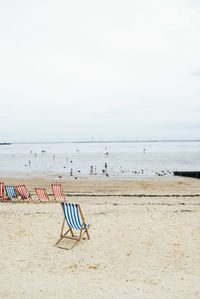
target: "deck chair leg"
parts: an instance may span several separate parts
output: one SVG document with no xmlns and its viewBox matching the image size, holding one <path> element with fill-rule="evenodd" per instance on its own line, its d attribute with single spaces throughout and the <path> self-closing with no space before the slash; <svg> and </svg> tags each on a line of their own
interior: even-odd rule
<svg viewBox="0 0 200 299">
<path fill-rule="evenodd" d="M 61 229 L 60 236 L 59 240 L 56 242 L 54 246 L 56 246 L 65 236 L 66 238 L 66 235 L 70 232 L 73 238 L 74 236 L 72 229 L 73 228 L 69 228 L 65 234 L 63 236 L 63 232 L 65 223 L 65 217 L 64 217 Z"/>
<path fill-rule="evenodd" d="M 74 234 L 72 228 L 70 228 L 70 231 L 73 238 L 74 236 Z"/>
<path fill-rule="evenodd" d="M 81 229 L 79 237 L 70 249 L 73 249 L 78 243 L 78 241 L 79 243 L 82 237 L 82 235 L 83 229 Z"/>
<path fill-rule="evenodd" d="M 85 232 L 87 235 L 89 241 L 90 239 L 90 238 L 88 230 L 85 224 Z"/>
<path fill-rule="evenodd" d="M 88 240 L 90 240 L 90 236 L 89 235 L 88 230 L 85 223 L 85 219 L 83 215 L 82 211 L 80 207 L 80 205 L 78 205 L 79 211 L 81 215 L 83 223 L 83 227 L 85 228 L 85 232 L 83 233 L 86 233 L 88 238 Z"/>
<path fill-rule="evenodd" d="M 83 228 L 81 228 L 79 239 L 79 242 L 81 240 L 82 236 Z"/>
<path fill-rule="evenodd" d="M 84 234 L 88 234 L 87 235 L 88 240 L 90 240 L 89 231 L 88 233 L 88 228 L 86 228 L 83 233 L 82 235 L 82 239 L 83 239 Z M 84 239 L 85 239 L 85 238 L 84 237 Z"/>
<path fill-rule="evenodd" d="M 57 246 L 62 249 L 69 250 L 73 249 L 80 241 L 82 237 L 83 229 L 81 229 L 80 234 L 77 240 L 76 239 L 74 240 L 75 242 L 72 247 L 68 248 L 61 247 Z M 74 235 L 72 230 L 70 227 L 69 230 L 62 236 L 60 238 L 56 243 L 54 246 L 58 245 L 61 240 L 66 237 L 66 238 L 69 238 L 67 237 L 66 236 L 69 231 L 73 234 L 72 238 L 73 236 L 74 238 Z"/>
<path fill-rule="evenodd" d="M 78 243 L 80 240 L 76 240 L 76 241 L 70 249 L 69 247 L 69 250 L 73 249 Z"/>
<path fill-rule="evenodd" d="M 59 240 L 53 245 L 55 246 L 64 238 L 65 238 L 68 233 L 69 233 L 70 229 L 68 229 L 66 233 L 64 235 L 60 236 Z"/>
<path fill-rule="evenodd" d="M 64 230 L 65 219 L 64 217 L 61 229 L 60 237 L 62 237 L 63 230 Z"/>
<path fill-rule="evenodd" d="M 58 241 L 53 245 L 56 246 L 57 246 L 62 239 L 66 237 L 66 239 L 67 238 L 71 238 L 69 237 L 67 237 L 66 236 L 69 232 L 73 233 L 70 228 L 69 228 L 67 232 L 62 236 L 60 237 Z M 74 239 L 75 242 L 72 247 L 68 248 L 66 248 L 58 246 L 58 248 L 65 249 L 66 250 L 70 250 L 74 248 L 80 240 L 81 236 L 81 232 L 80 235 L 79 239 L 75 240 L 77 239 Z M 73 236 L 72 237 L 74 237 L 74 233 Z"/>
</svg>

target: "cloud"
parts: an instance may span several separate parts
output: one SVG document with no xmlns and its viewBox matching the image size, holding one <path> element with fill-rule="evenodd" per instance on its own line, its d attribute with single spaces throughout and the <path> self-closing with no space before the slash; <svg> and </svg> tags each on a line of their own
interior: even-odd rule
<svg viewBox="0 0 200 299">
<path fill-rule="evenodd" d="M 73 1 L 17 1 L 0 2 L 0 38 L 3 45 L 0 49 L 0 98 L 2 99 L 0 115 L 0 124 L 6 132 L 0 134 L 1 138 L 43 138 L 86 138 L 97 132 L 99 137 L 132 137 L 133 128 L 137 128 L 138 136 L 148 138 L 148 133 L 151 138 L 162 135 L 158 129 L 150 130 L 156 122 L 165 136 L 173 135 L 170 125 L 175 120 L 182 125 L 183 130 L 185 120 L 191 124 L 198 119 L 200 87 L 198 81 L 200 60 L 199 56 L 200 50 L 199 34 L 200 30 L 200 8 L 197 1 L 164 1 L 152 0 L 137 1 L 125 0 L 124 2 L 111 0 Z M 195 134 L 200 135 L 198 128 L 191 129 Z M 185 131 L 185 136 L 191 133 Z"/>
<path fill-rule="evenodd" d="M 200 69 L 192 73 L 192 76 L 200 76 Z"/>
</svg>

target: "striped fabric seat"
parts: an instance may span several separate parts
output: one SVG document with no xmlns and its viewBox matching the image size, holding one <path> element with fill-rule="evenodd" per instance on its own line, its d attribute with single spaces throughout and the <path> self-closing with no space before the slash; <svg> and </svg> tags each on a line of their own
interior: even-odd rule
<svg viewBox="0 0 200 299">
<path fill-rule="evenodd" d="M 27 190 L 26 186 L 24 185 L 19 185 L 21 186 L 16 186 L 17 191 L 20 197 L 23 199 L 31 198 L 31 197 L 28 191 Z"/>
<path fill-rule="evenodd" d="M 63 199 L 61 200 L 65 199 L 65 196 L 63 194 L 63 190 L 61 184 L 52 184 L 51 187 L 52 185 L 52 190 L 55 200 L 59 199 Z"/>
<path fill-rule="evenodd" d="M 49 202 L 49 198 L 45 188 L 35 188 L 35 191 L 37 196 L 40 201 L 43 200 L 48 200 Z"/>
<path fill-rule="evenodd" d="M 85 230 L 85 227 L 81 223 L 79 213 L 79 208 L 77 204 L 63 203 L 62 202 L 63 207 L 64 215 L 68 225 L 70 227 L 77 230 L 81 230 L 81 229 Z M 86 225 L 86 227 L 89 227 L 89 225 Z"/>
<path fill-rule="evenodd" d="M 14 186 L 5 186 L 6 194 L 7 192 L 7 197 L 11 199 L 16 198 L 16 194 Z"/>
</svg>

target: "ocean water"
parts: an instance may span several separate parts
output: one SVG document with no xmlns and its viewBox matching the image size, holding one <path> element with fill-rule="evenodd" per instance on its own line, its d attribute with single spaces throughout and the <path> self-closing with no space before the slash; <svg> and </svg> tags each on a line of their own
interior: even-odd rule
<svg viewBox="0 0 200 299">
<path fill-rule="evenodd" d="M 105 176 L 105 162 L 107 165 L 107 174 L 110 176 L 155 176 L 159 174 L 171 175 L 174 170 L 200 170 L 200 142 L 121 142 L 115 143 L 46 143 L 22 144 L 0 145 L 0 176 L 8 176 L 14 174 L 35 174 L 33 173 L 48 174 L 52 173 L 59 174 L 71 174 L 85 176 L 90 175 L 91 169 L 93 165 L 93 172 L 98 176 Z"/>
</svg>

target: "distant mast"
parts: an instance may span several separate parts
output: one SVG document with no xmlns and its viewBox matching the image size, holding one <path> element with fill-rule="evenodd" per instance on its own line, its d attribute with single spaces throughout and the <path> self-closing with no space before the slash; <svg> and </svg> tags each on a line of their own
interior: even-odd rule
<svg viewBox="0 0 200 299">
<path fill-rule="evenodd" d="M 92 135 L 92 144 L 94 141 L 94 137 Z"/>
</svg>

